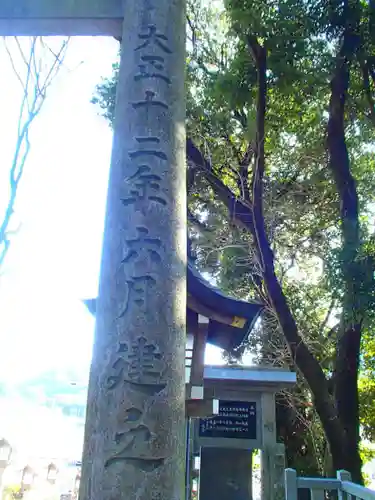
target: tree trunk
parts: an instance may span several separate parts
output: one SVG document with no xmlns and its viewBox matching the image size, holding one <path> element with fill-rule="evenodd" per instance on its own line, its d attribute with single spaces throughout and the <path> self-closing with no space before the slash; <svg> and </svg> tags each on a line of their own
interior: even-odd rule
<svg viewBox="0 0 375 500">
<path fill-rule="evenodd" d="M 264 147 L 267 87 L 266 86 L 266 54 L 265 49 L 261 47 L 255 37 L 247 37 L 257 67 L 258 79 L 256 162 L 254 168 L 252 185 L 253 189 L 252 197 L 253 211 L 253 233 L 262 271 L 264 283 L 268 297 L 286 340 L 293 359 L 299 369 L 302 373 L 312 392 L 315 406 L 321 420 L 327 439 L 333 448 L 341 447 L 345 437 L 337 413 L 337 409 L 329 392 L 327 380 L 318 361 L 308 348 L 299 333 L 297 325 L 276 275 L 274 265 L 274 256 L 267 236 L 263 211 L 263 180 L 265 169 L 265 156 Z"/>
<path fill-rule="evenodd" d="M 126 6 L 123 29 L 121 61 L 117 94 L 113 152 L 109 183 L 103 254 L 97 310 L 96 332 L 89 386 L 80 500 L 179 500 L 183 498 L 185 447 L 185 391 L 186 247 L 186 187 L 184 122 L 185 0 L 128 0 Z"/>
<path fill-rule="evenodd" d="M 248 42 L 257 66 L 258 78 L 256 161 L 253 174 L 253 232 L 264 280 L 266 291 L 287 342 L 294 361 L 303 374 L 313 394 L 315 406 L 321 420 L 331 450 L 334 467 L 338 469 L 344 468 L 350 471 L 356 481 L 361 481 L 360 462 L 358 447 L 358 406 L 357 379 L 358 363 L 350 363 L 351 371 L 342 365 L 342 369 L 349 375 L 351 393 L 345 398 L 355 405 L 350 414 L 340 415 L 341 401 L 334 401 L 330 393 L 327 380 L 319 363 L 310 351 L 299 334 L 297 326 L 275 272 L 273 254 L 266 232 L 263 210 L 263 179 L 265 167 L 264 139 L 265 135 L 266 95 L 266 60 L 265 49 L 261 47 L 255 37 L 248 37 Z M 351 256 L 353 259 L 353 247 L 356 255 L 359 239 L 357 198 L 348 162 L 344 166 L 349 174 L 344 179 L 342 204 L 349 213 L 349 221 L 346 211 L 343 219 L 344 245 L 347 239 L 350 243 Z M 337 148 L 338 160 L 345 161 L 342 146 L 342 142 L 345 147 L 344 151 L 347 155 L 343 130 L 343 114 L 340 118 L 340 106 L 344 107 L 345 93 L 343 98 L 342 80 L 337 83 L 340 94 L 340 101 L 331 103 L 331 116 L 333 110 L 342 122 L 342 134 L 332 136 L 330 141 L 339 141 L 341 148 Z M 347 295 L 348 308 L 358 303 L 358 299 L 352 295 L 353 286 L 347 278 L 345 282 L 349 291 Z M 345 350 L 346 358 L 351 357 L 351 361 L 359 360 L 359 343 L 352 354 Z M 348 276 L 350 271 L 346 270 L 344 277 Z M 354 262 L 347 261 L 352 267 Z M 349 410 L 347 404 L 344 409 Z"/>
<path fill-rule="evenodd" d="M 341 269 L 344 289 L 341 322 L 337 343 L 334 382 L 334 393 L 338 414 L 345 434 L 344 449 L 330 445 L 334 469 L 345 469 L 351 472 L 353 480 L 362 484 L 363 480 L 361 469 L 362 465 L 359 450 L 359 411 L 358 378 L 362 323 L 368 306 L 368 297 L 366 293 L 367 279 L 367 265 L 364 259 L 359 256 L 361 248 L 358 197 L 355 181 L 351 173 L 349 157 L 345 136 L 345 107 L 350 81 L 350 66 L 356 51 L 360 45 L 360 38 L 357 31 L 358 19 L 355 3 L 347 4 L 343 16 L 346 25 L 340 50 L 336 59 L 336 65 L 331 84 L 331 94 L 329 108 L 329 119 L 327 129 L 327 144 L 329 155 L 329 167 L 332 173 L 340 199 L 340 214 L 342 225 Z"/>
</svg>

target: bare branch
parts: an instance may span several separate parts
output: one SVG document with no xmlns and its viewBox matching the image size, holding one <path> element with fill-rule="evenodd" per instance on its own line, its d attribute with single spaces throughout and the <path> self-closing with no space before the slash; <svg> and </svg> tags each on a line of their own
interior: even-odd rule
<svg viewBox="0 0 375 500">
<path fill-rule="evenodd" d="M 321 332 L 321 335 L 324 339 L 324 334 L 325 328 L 326 328 L 332 313 L 336 305 L 336 299 L 334 296 L 331 301 L 330 305 L 328 309 L 325 317 L 320 327 L 319 331 Z"/>
<path fill-rule="evenodd" d="M 14 213 L 19 186 L 30 150 L 29 132 L 33 121 L 40 111 L 45 101 L 47 90 L 57 75 L 66 54 L 69 40 L 64 41 L 57 53 L 51 50 L 40 37 L 31 37 L 28 52 L 24 49 L 19 39 L 15 36 L 14 40 L 16 50 L 12 51 L 8 44 L 8 40 L 4 38 L 4 46 L 14 73 L 23 90 L 18 122 L 16 146 L 9 172 L 9 197 L 5 211 L 0 223 L 0 268 L 4 261 L 10 246 L 10 236 L 12 232 L 10 228 L 11 220 Z M 47 61 L 46 52 L 54 57 L 50 65 L 45 73 L 42 68 L 46 66 L 45 61 Z M 38 46 L 43 50 L 38 55 Z"/>
</svg>

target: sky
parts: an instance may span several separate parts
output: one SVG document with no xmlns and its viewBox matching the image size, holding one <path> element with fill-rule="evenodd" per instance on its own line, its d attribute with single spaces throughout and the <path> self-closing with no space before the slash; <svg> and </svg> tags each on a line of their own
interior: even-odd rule
<svg viewBox="0 0 375 500">
<path fill-rule="evenodd" d="M 90 100 L 100 79 L 111 74 L 111 66 L 117 56 L 117 41 L 107 38 L 77 38 L 71 40 L 63 67 L 50 89 L 40 115 L 34 121 L 31 131 L 31 152 L 26 164 L 15 215 L 21 227 L 13 239 L 0 282 L 0 344 L 3 355 L 0 365 L 0 377 L 15 380 L 52 367 L 67 367 L 89 368 L 94 321 L 83 305 L 81 299 L 96 296 L 108 174 L 110 162 L 112 135 L 107 123 Z M 10 65 L 3 43 L 0 47 L 0 131 L 2 139 L 0 150 L 0 206 L 2 210 L 7 194 L 3 189 L 7 185 L 10 164 L 17 136 L 17 122 L 21 99 L 21 88 Z"/>
<path fill-rule="evenodd" d="M 90 102 L 96 87 L 103 77 L 111 76 L 113 62 L 117 61 L 118 43 L 110 38 L 85 38 L 78 37 L 70 40 L 64 64 L 49 90 L 42 111 L 32 124 L 30 137 L 31 148 L 20 187 L 13 223 L 20 229 L 13 238 L 0 281 L 0 379 L 13 384 L 50 369 L 71 369 L 81 374 L 88 374 L 95 322 L 82 303 L 82 299 L 96 296 L 97 291 L 108 174 L 110 162 L 112 135 L 107 122 L 100 114 L 100 110 Z M 0 145 L 0 214 L 4 209 L 8 194 L 8 176 L 17 137 L 17 125 L 23 89 L 15 76 L 3 41 L 0 41 Z M 213 347 L 207 355 L 207 362 L 217 363 L 222 360 Z M 60 44 L 60 40 L 50 41 L 55 46 Z"/>
</svg>

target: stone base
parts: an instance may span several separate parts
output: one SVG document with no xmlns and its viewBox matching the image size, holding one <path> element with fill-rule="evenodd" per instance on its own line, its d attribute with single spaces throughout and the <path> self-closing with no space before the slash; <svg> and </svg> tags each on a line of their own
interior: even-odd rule
<svg viewBox="0 0 375 500">
<path fill-rule="evenodd" d="M 241 450 L 217 448 L 202 448 L 201 453 L 200 476 L 200 489 L 199 500 L 252 500 L 252 450 Z"/>
</svg>

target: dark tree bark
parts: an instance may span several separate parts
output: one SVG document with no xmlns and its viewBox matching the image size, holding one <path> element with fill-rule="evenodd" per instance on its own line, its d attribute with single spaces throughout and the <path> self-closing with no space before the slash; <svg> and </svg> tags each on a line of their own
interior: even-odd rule
<svg viewBox="0 0 375 500">
<path fill-rule="evenodd" d="M 340 329 L 337 342 L 334 390 L 335 399 L 340 421 L 345 433 L 345 451 L 340 447 L 331 446 L 333 465 L 336 469 L 343 468 L 351 471 L 353 479 L 357 482 L 363 482 L 361 470 L 362 464 L 359 452 L 359 415 L 358 374 L 362 325 L 366 309 L 368 277 L 366 260 L 360 258 L 361 245 L 358 200 L 356 184 L 350 169 L 350 162 L 345 137 L 345 107 L 350 81 L 350 70 L 352 61 L 361 42 L 358 32 L 358 16 L 354 6 L 346 4 L 344 14 L 346 24 L 340 51 L 337 56 L 336 65 L 331 84 L 331 94 L 329 108 L 329 119 L 327 129 L 327 146 L 329 154 L 329 167 L 335 182 L 340 201 L 340 214 L 342 225 L 342 244 L 341 261 L 344 292 Z"/>
<path fill-rule="evenodd" d="M 338 410 L 330 394 L 327 380 L 319 363 L 310 351 L 298 332 L 298 328 L 276 275 L 274 267 L 274 256 L 267 236 L 263 211 L 263 180 L 265 169 L 264 139 L 265 135 L 266 103 L 267 90 L 266 85 L 266 55 L 265 50 L 254 37 L 249 37 L 248 42 L 254 58 L 258 74 L 257 134 L 256 147 L 256 162 L 253 174 L 253 221 L 255 241 L 259 256 L 267 294 L 275 312 L 293 358 L 297 366 L 304 376 L 312 392 L 316 409 L 319 415 L 326 435 L 332 449 L 342 449 L 345 436 L 338 417 Z"/>
</svg>

